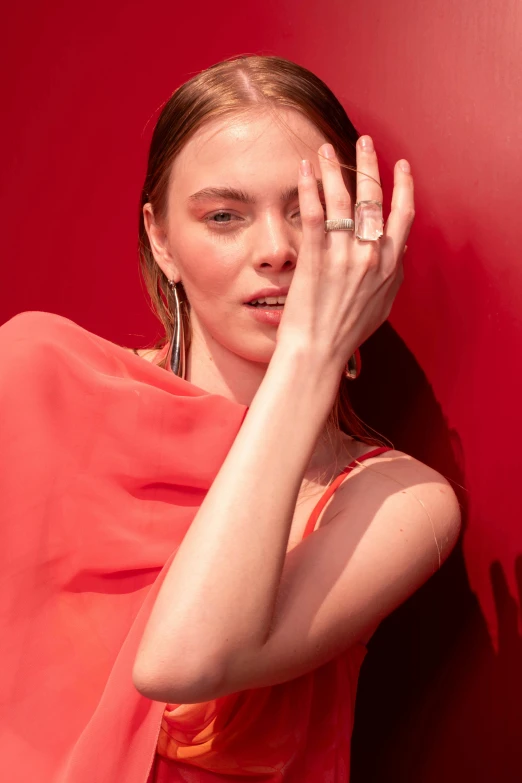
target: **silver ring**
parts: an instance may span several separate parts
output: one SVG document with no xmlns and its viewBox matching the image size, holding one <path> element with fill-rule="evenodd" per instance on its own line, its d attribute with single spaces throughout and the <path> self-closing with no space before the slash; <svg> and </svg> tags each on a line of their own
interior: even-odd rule
<svg viewBox="0 0 522 783">
<path fill-rule="evenodd" d="M 348 230 L 352 231 L 355 230 L 355 223 L 353 219 L 342 218 L 344 219 L 336 219 L 326 220 L 324 224 L 325 226 L 325 233 L 329 231 L 336 230 Z"/>
</svg>

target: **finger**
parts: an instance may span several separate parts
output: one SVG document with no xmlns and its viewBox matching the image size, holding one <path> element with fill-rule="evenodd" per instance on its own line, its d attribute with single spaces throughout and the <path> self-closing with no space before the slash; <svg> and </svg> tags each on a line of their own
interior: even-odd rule
<svg viewBox="0 0 522 783">
<path fill-rule="evenodd" d="M 299 205 L 301 218 L 303 242 L 306 249 L 321 251 L 324 247 L 324 210 L 319 195 L 317 182 L 311 161 L 306 160 L 301 162 L 299 169 L 298 186 Z M 300 250 L 300 258 L 303 255 Z"/>
<path fill-rule="evenodd" d="M 392 245 L 395 262 L 399 256 L 403 255 L 405 246 L 415 215 L 413 178 L 410 171 L 404 171 L 401 167 L 402 161 L 397 161 L 394 170 L 394 185 L 391 203 L 391 210 L 385 226 L 383 239 L 387 245 Z"/>
<path fill-rule="evenodd" d="M 318 149 L 326 210 L 326 219 L 353 218 L 353 206 L 350 194 L 345 184 L 340 165 L 333 146 L 329 144 L 324 144 Z M 329 234 L 332 247 L 338 246 L 346 250 L 346 244 L 353 240 L 353 231 L 338 230 Z"/>
<path fill-rule="evenodd" d="M 369 135 L 364 135 L 359 138 L 356 145 L 357 163 L 357 196 L 356 203 L 360 201 L 373 200 L 378 201 L 382 203 L 383 199 L 382 186 L 381 188 L 377 157 L 372 139 Z"/>
</svg>

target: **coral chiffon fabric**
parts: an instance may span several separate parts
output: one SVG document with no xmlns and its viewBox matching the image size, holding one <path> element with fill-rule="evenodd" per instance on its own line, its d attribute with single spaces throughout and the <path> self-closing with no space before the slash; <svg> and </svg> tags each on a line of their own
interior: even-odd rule
<svg viewBox="0 0 522 783">
<path fill-rule="evenodd" d="M 235 438 L 248 408 L 209 393 L 65 319 L 49 313 L 23 312 L 0 327 L 0 509 L 0 780 L 12 783 L 160 783 L 247 780 L 346 783 L 349 773 L 349 747 L 356 682 L 366 648 L 360 645 L 308 675 L 274 687 L 246 691 L 199 705 L 168 705 L 142 697 L 131 683 L 134 659 L 150 610 L 174 555 Z"/>
</svg>

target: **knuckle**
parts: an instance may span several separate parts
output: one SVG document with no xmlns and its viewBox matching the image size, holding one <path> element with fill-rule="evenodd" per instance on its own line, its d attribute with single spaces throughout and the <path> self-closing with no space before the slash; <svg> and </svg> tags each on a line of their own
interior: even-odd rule
<svg viewBox="0 0 522 783">
<path fill-rule="evenodd" d="M 410 223 L 413 222 L 415 215 L 415 209 L 412 207 L 407 207 L 402 210 L 402 215 L 405 220 Z"/>
<path fill-rule="evenodd" d="M 363 242 L 359 244 L 360 249 L 359 256 L 362 263 L 369 268 L 374 268 L 378 266 L 380 261 L 380 249 L 377 242 Z"/>
<path fill-rule="evenodd" d="M 334 209 L 344 211 L 348 211 L 351 207 L 351 201 L 347 193 L 336 193 L 333 198 L 333 205 Z"/>
<path fill-rule="evenodd" d="M 363 259 L 358 262 L 359 269 L 361 273 L 364 276 L 368 274 L 372 274 L 378 271 L 379 267 L 379 263 L 377 259 L 369 257 Z"/>
<path fill-rule="evenodd" d="M 323 226 L 325 218 L 323 210 L 312 209 L 308 209 L 301 213 L 301 218 L 308 226 L 313 227 Z"/>
</svg>

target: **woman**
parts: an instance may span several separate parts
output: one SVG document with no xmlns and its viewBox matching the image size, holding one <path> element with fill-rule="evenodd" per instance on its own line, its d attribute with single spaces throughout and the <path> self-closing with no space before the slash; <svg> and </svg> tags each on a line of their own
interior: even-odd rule
<svg viewBox="0 0 522 783">
<path fill-rule="evenodd" d="M 459 506 L 449 483 L 430 467 L 367 436 L 349 407 L 348 386 L 360 370 L 358 347 L 387 319 L 402 278 L 402 259 L 414 212 L 412 176 L 405 160 L 396 163 L 390 216 L 383 227 L 377 157 L 370 136 L 359 137 L 336 98 L 317 77 L 294 63 L 275 57 L 248 56 L 224 61 L 202 72 L 178 89 L 164 107 L 154 132 L 140 211 L 140 253 L 149 293 L 165 329 L 165 339 L 136 356 L 55 315 L 24 313 L 3 326 L 2 348 L 12 379 L 2 392 L 13 413 L 6 442 L 22 443 L 24 426 L 16 410 L 31 411 L 31 442 L 6 459 L 6 493 L 35 450 L 47 458 L 26 471 L 27 514 L 19 493 L 11 493 L 18 520 L 10 544 L 10 559 L 23 564 L 7 582 L 11 648 L 2 665 L 16 685 L 4 691 L 6 740 L 0 757 L 10 780 L 68 781 L 205 782 L 258 778 L 265 781 L 347 781 L 355 689 L 367 643 L 378 624 L 437 570 L 453 548 L 460 530 Z M 31 623 L 31 634 L 14 610 L 17 603 Z M 47 598 L 33 612 L 37 585 Z M 28 706 L 37 725 L 27 729 Z M 59 486 L 49 501 L 49 485 Z"/>
</svg>

